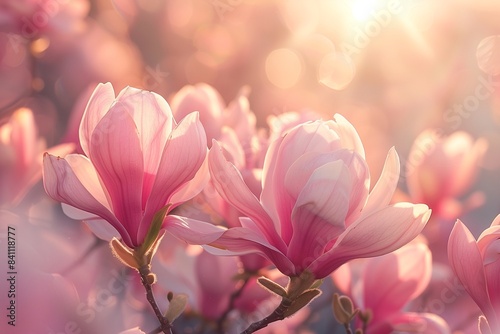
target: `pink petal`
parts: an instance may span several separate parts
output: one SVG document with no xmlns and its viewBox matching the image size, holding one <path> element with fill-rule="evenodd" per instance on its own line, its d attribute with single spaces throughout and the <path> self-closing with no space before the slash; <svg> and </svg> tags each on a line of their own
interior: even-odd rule
<svg viewBox="0 0 500 334">
<path fill-rule="evenodd" d="M 268 240 L 276 247 L 281 250 L 285 250 L 285 245 L 276 231 L 273 223 L 267 213 L 262 207 L 258 200 L 248 187 L 244 182 L 238 170 L 230 163 L 225 160 L 218 142 L 214 141 L 208 157 L 210 173 L 214 186 L 223 199 L 228 202 L 245 215 L 251 218 L 256 224 Z"/>
<path fill-rule="evenodd" d="M 415 333 L 436 334 L 450 334 L 452 333 L 448 325 L 444 319 L 439 316 L 435 314 L 429 313 L 401 313 L 400 315 L 393 317 L 389 320 L 392 326 L 394 331 L 399 332 Z M 369 330 L 370 334 L 372 332 Z"/>
<path fill-rule="evenodd" d="M 498 279 L 500 276 L 500 226 L 498 225 L 498 216 L 493 222 L 491 226 L 484 231 L 478 239 L 477 245 L 482 257 L 488 292 L 492 306 L 497 312 L 496 324 L 500 327 L 500 279 Z M 494 319 L 487 318 L 492 325 L 496 325 Z"/>
<path fill-rule="evenodd" d="M 176 207 L 181 204 L 191 199 L 200 193 L 206 186 L 210 178 L 208 167 L 208 161 L 206 158 L 192 179 L 185 183 L 174 193 L 170 199 L 170 203 L 172 203 L 172 208 Z"/>
<path fill-rule="evenodd" d="M 210 244 L 214 248 L 205 247 L 206 250 L 215 255 L 238 255 L 258 253 L 266 257 L 285 275 L 297 275 L 298 273 L 289 259 L 273 245 L 267 241 L 263 235 L 257 230 L 244 227 L 236 227 L 228 230 L 219 238 Z"/>
<path fill-rule="evenodd" d="M 348 169 L 340 159 L 326 164 L 316 169 L 300 193 L 292 213 L 293 235 L 289 245 L 287 256 L 297 265 L 306 267 L 320 255 L 324 253 L 324 249 L 328 243 L 336 238 L 343 232 L 345 227 L 344 223 L 349 207 L 351 180 Z"/>
<path fill-rule="evenodd" d="M 352 124 L 345 118 L 339 114 L 334 114 L 334 122 L 330 121 L 326 122 L 330 128 L 336 132 L 340 138 L 341 142 L 341 147 L 352 150 L 360 155 L 365 160 L 365 152 L 360 138 L 357 132 Z"/>
<path fill-rule="evenodd" d="M 263 179 L 263 189 L 261 197 L 264 206 L 274 219 L 278 216 L 281 227 L 281 235 L 284 241 L 288 244 L 292 236 L 291 218 L 290 214 L 294 206 L 294 202 L 290 195 L 286 192 L 285 183 L 285 175 L 293 163 L 303 155 L 309 152 L 319 152 L 324 153 L 336 150 L 339 146 L 339 139 L 336 133 L 331 130 L 321 121 L 306 123 L 291 130 L 286 135 L 282 140 L 277 140 L 276 146 L 271 148 L 266 155 L 264 166 L 265 176 Z"/>
<path fill-rule="evenodd" d="M 118 230 L 124 241 L 128 245 L 132 245 L 131 239 L 128 233 L 114 215 L 88 191 L 78 178 L 66 160 L 52 156 L 47 154 L 44 158 L 43 175 L 44 186 L 48 195 L 57 201 L 62 202 L 75 207 L 81 210 L 92 213 L 108 221 L 112 226 Z"/>
<path fill-rule="evenodd" d="M 425 244 L 413 244 L 404 246 L 398 250 L 388 254 L 368 260 L 364 272 L 363 283 L 364 281 L 364 307 L 371 309 L 374 313 L 374 319 L 380 320 L 394 313 L 398 312 L 410 301 L 422 293 L 430 281 L 432 269 L 432 263 L 431 252 Z"/>
<path fill-rule="evenodd" d="M 109 224 L 105 221 L 101 219 L 87 219 L 83 221 L 92 232 L 99 238 L 106 241 L 110 241 L 114 238 L 120 238 L 120 234 L 113 226 Z"/>
<path fill-rule="evenodd" d="M 102 219 L 94 214 L 81 210 L 69 205 L 62 203 L 62 209 L 65 214 L 72 219 L 79 220 L 83 221 L 92 232 L 99 238 L 106 241 L 110 241 L 113 237 L 120 239 L 121 237 L 119 233 L 113 226 L 103 219 Z"/>
<path fill-rule="evenodd" d="M 90 158 L 96 169 L 103 184 L 109 195 L 113 213 L 129 232 L 134 246 L 138 246 L 142 241 L 137 234 L 143 211 L 142 202 L 142 196 L 144 169 L 143 157 L 135 124 L 130 115 L 119 108 L 112 108 L 101 120 L 94 130 L 89 147 Z M 110 132 L 109 124 L 114 124 Z"/>
<path fill-rule="evenodd" d="M 199 245 L 206 245 L 214 242 L 223 235 L 226 230 L 220 227 L 218 227 L 212 224 L 184 217 L 173 215 L 166 215 L 163 225 L 166 230 L 178 238 L 190 244 Z"/>
<path fill-rule="evenodd" d="M 218 92 L 212 87 L 203 83 L 201 83 L 194 86 L 185 86 L 174 95 L 171 104 L 174 115 L 176 119 L 180 119 L 192 112 L 197 111 L 200 113 L 200 118 L 202 123 L 206 129 L 206 136 L 209 143 L 214 139 L 219 139 L 222 122 L 222 112 L 224 109 L 224 103 L 222 98 Z"/>
<path fill-rule="evenodd" d="M 416 237 L 422 231 L 430 216 L 430 211 L 427 206 L 423 204 L 398 203 L 377 211 L 370 215 L 351 224 L 347 229 L 339 238 L 330 250 L 311 264 L 310 269 L 319 278 L 325 277 L 342 264 L 352 259 L 359 258 L 379 256 L 395 250 L 406 244 Z"/>
<path fill-rule="evenodd" d="M 106 207 L 112 213 L 112 208 L 110 203 L 108 201 L 109 196 L 106 191 L 102 186 L 98 174 L 90 160 L 86 157 L 82 155 L 76 154 L 68 154 L 64 159 L 68 164 L 75 175 L 88 192 L 100 203 Z"/>
<path fill-rule="evenodd" d="M 379 178 L 369 195 L 366 204 L 363 209 L 362 216 L 363 217 L 379 209 L 379 208 L 387 206 L 390 202 L 398 185 L 400 172 L 400 163 L 398 155 L 394 147 L 392 147 L 389 151 L 387 155 L 383 169 Z"/>
<path fill-rule="evenodd" d="M 169 138 L 162 154 L 161 160 L 151 193 L 146 205 L 144 216 L 139 232 L 139 236 L 144 236 L 148 229 L 151 221 L 155 213 L 165 205 L 171 202 L 173 194 L 180 190 L 188 192 L 191 196 L 190 190 L 182 189 L 184 185 L 195 178 L 206 157 L 207 152 L 206 137 L 203 127 L 198 118 L 198 113 L 191 113 L 182 120 L 172 132 Z M 202 175 L 197 178 L 198 182 L 204 181 L 206 176 Z M 193 184 L 195 189 L 199 185 Z"/>
<path fill-rule="evenodd" d="M 479 249 L 473 236 L 464 224 L 458 219 L 450 235 L 448 243 L 448 257 L 450 265 L 468 293 L 484 313 L 488 319 L 495 317 L 495 313 L 491 304 L 487 289 L 486 279 L 483 265 L 483 261 Z"/>
<path fill-rule="evenodd" d="M 89 150 L 92 134 L 97 125 L 105 114 L 106 114 L 113 103 L 115 99 L 115 93 L 112 84 L 108 82 L 104 84 L 98 84 L 91 96 L 84 112 L 80 125 L 79 133 L 80 139 L 80 144 L 84 153 L 89 157 Z"/>
<path fill-rule="evenodd" d="M 116 102 L 113 108 L 119 108 L 123 113 L 127 112 L 133 119 L 136 126 L 141 147 L 144 159 L 144 170 L 146 174 L 156 175 L 157 170 L 166 141 L 171 132 L 174 121 L 170 107 L 163 97 L 155 93 L 131 87 L 127 87 L 121 91 L 117 97 Z M 149 190 L 144 192 L 149 194 Z"/>
</svg>

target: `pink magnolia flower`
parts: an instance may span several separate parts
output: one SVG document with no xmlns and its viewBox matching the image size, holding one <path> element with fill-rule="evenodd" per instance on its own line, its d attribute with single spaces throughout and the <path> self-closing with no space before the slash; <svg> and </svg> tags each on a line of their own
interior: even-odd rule
<svg viewBox="0 0 500 334">
<path fill-rule="evenodd" d="M 490 227 L 485 230 L 476 241 L 466 226 L 458 219 L 450 235 L 448 246 L 448 254 L 450 265 L 457 276 L 464 286 L 466 290 L 482 311 L 487 320 L 492 333 L 496 333 L 500 332 L 500 214 L 493 221 Z"/>
<path fill-rule="evenodd" d="M 431 214 L 426 205 L 405 203 L 389 204 L 397 184 L 399 175 L 399 160 L 394 148 L 389 151 L 381 177 L 369 194 L 370 179 L 364 151 L 360 138 L 352 125 L 340 115 L 335 115 L 334 120 L 309 122 L 294 128 L 271 144 L 265 159 L 262 180 L 263 188 L 259 200 L 245 183 L 235 166 L 227 162 L 218 144 L 214 142 L 209 154 L 209 169 L 215 187 L 222 197 L 246 216 L 240 219 L 242 227 L 231 228 L 212 244 L 215 248 L 211 251 L 223 253 L 260 253 L 273 262 L 282 273 L 289 276 L 299 275 L 307 270 L 317 278 L 325 277 L 344 263 L 355 258 L 378 256 L 395 250 L 412 240 L 422 230 Z"/>
<path fill-rule="evenodd" d="M 8 122 L 0 126 L 0 206 L 15 205 L 19 203 L 28 191 L 36 182 L 40 180 L 43 152 L 47 150 L 53 154 L 65 155 L 74 149 L 74 145 L 70 144 L 63 144 L 47 149 L 44 139 L 38 137 L 36 124 L 32 111 L 26 108 L 20 108 L 13 113 Z"/>
<path fill-rule="evenodd" d="M 220 137 L 223 124 L 224 124 L 224 114 L 225 104 L 219 93 L 210 85 L 204 83 L 200 83 L 194 86 L 190 85 L 185 86 L 174 95 L 171 102 L 172 110 L 176 118 L 181 118 L 194 111 L 198 111 L 200 114 L 200 118 L 205 127 L 207 138 L 211 139 Z"/>
<path fill-rule="evenodd" d="M 373 334 L 382 334 L 394 331 L 406 331 L 414 333 L 438 334 L 450 332 L 446 322 L 438 316 L 430 313 L 419 313 L 402 310 L 425 290 L 431 278 L 432 264 L 431 253 L 428 247 L 422 243 L 413 243 L 405 246 L 391 253 L 379 257 L 356 261 L 346 264 L 333 273 L 332 277 L 338 288 L 353 299 L 355 306 L 363 311 L 370 310 L 372 317 L 367 326 L 367 332 Z M 362 325 L 358 322 L 358 327 Z"/>
<path fill-rule="evenodd" d="M 435 131 L 427 130 L 420 134 L 415 140 L 410 153 L 406 172 L 408 189 L 410 196 L 413 201 L 425 203 L 433 210 L 434 215 L 447 219 L 454 219 L 465 211 L 470 210 L 482 204 L 482 193 L 477 192 L 471 195 L 463 204 L 456 199 L 465 194 L 473 184 L 478 173 L 479 164 L 482 159 L 487 147 L 487 142 L 483 139 L 474 140 L 467 132 L 457 131 L 446 137 L 440 137 Z"/>
<path fill-rule="evenodd" d="M 95 217 L 103 218 L 119 233 L 125 244 L 132 248 L 141 245 L 150 226 L 154 214 L 167 204 L 171 204 L 171 209 L 196 195 L 202 188 L 206 182 L 208 174 L 202 166 L 207 152 L 205 133 L 196 113 L 188 114 L 178 125 L 173 118 L 169 106 L 162 97 L 154 93 L 128 87 L 121 91 L 116 99 L 112 84 L 98 84 L 88 104 L 80 125 L 80 143 L 85 155 L 68 155 L 63 159 L 47 154 L 44 159 L 44 184 L 46 191 L 53 199 L 67 204 L 85 212 L 71 210 L 70 214 L 75 218 L 86 219 L 94 231 L 109 238 L 108 225 Z M 179 227 L 190 225 L 184 221 Z M 176 225 L 175 219 L 171 220 L 171 226 Z"/>
</svg>

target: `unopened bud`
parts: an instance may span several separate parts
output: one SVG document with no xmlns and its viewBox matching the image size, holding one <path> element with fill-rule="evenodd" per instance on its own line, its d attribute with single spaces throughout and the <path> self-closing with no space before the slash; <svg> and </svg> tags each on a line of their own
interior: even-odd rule
<svg viewBox="0 0 500 334">
<path fill-rule="evenodd" d="M 368 324 L 372 319 L 373 318 L 373 314 L 371 310 L 369 309 L 368 309 L 364 311 L 359 311 L 358 315 L 360 319 L 364 324 Z"/>
<path fill-rule="evenodd" d="M 333 310 L 334 316 L 337 321 L 342 324 L 349 324 L 358 311 L 357 309 L 355 310 L 352 302 L 350 298 L 346 296 L 339 296 L 336 292 L 333 297 Z"/>
<path fill-rule="evenodd" d="M 146 275 L 146 282 L 150 285 L 155 284 L 156 280 L 156 275 L 154 273 L 150 273 Z"/>
<path fill-rule="evenodd" d="M 178 295 L 173 295 L 171 299 L 169 301 L 170 303 L 167 312 L 165 313 L 165 317 L 166 317 L 170 324 L 178 317 L 182 314 L 187 304 L 187 295 L 183 294 L 176 294 Z"/>
</svg>

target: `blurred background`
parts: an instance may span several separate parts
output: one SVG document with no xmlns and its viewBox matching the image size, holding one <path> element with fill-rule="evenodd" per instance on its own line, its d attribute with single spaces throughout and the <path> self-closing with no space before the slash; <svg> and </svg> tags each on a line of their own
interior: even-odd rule
<svg viewBox="0 0 500 334">
<path fill-rule="evenodd" d="M 493 0 L 456 0 L 452 1 L 406 0 L 336 0 L 312 1 L 286 0 L 93 0 L 3 0 L 0 5 L 0 114 L 3 121 L 18 107 L 30 107 L 33 111 L 41 134 L 51 146 L 71 136 L 71 116 L 77 114 L 72 125 L 76 124 L 96 83 L 111 81 L 117 91 L 128 85 L 155 91 L 170 101 L 173 94 L 185 85 L 204 82 L 213 86 L 227 103 L 231 101 L 243 86 L 248 86 L 250 107 L 257 116 L 257 126 L 267 127 L 266 117 L 289 111 L 313 110 L 326 119 L 340 112 L 356 126 L 367 149 L 374 175 L 378 174 L 384 155 L 389 147 L 395 146 L 404 160 L 413 141 L 423 129 L 434 128 L 445 134 L 461 129 L 490 140 L 490 151 L 483 162 L 486 170 L 496 170 L 500 165 L 496 157 L 499 150 L 497 76 L 500 72 L 499 45 L 500 24 L 497 20 L 500 4 Z M 484 186 L 494 189 L 493 182 L 486 182 Z"/>
</svg>

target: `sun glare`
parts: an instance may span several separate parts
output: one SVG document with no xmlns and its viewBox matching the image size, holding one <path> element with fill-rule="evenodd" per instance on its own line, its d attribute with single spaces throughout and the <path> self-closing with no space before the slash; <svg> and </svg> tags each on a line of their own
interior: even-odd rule
<svg viewBox="0 0 500 334">
<path fill-rule="evenodd" d="M 353 17 L 358 21 L 363 21 L 367 20 L 370 16 L 371 12 L 375 10 L 378 2 L 378 0 L 354 0 L 350 2 L 350 6 L 352 11 Z"/>
</svg>

